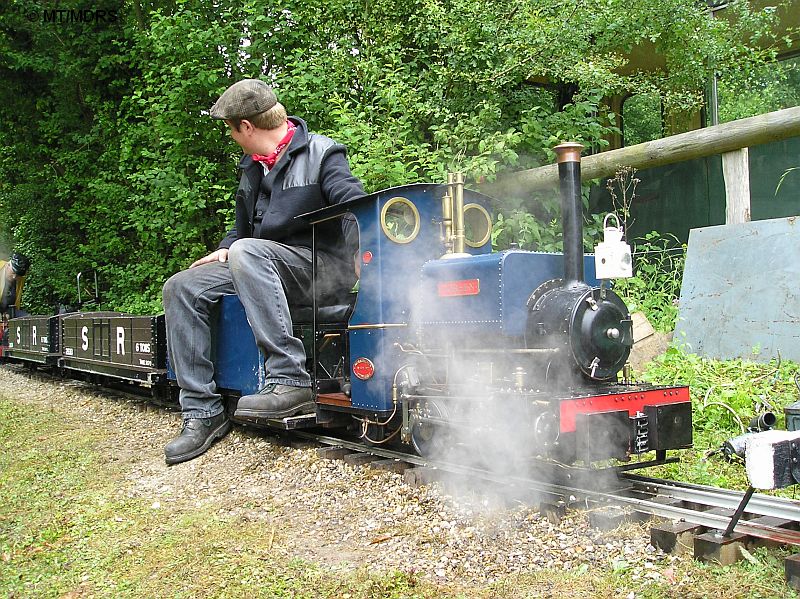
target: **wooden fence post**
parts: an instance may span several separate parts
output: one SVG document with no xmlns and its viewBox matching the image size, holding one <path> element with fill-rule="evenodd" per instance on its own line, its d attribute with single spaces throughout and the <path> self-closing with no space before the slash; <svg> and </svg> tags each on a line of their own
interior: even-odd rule
<svg viewBox="0 0 800 599">
<path fill-rule="evenodd" d="M 745 147 L 733 151 L 722 153 L 722 165 L 726 194 L 726 224 L 748 223 L 751 219 L 749 167 L 749 149 Z"/>
</svg>

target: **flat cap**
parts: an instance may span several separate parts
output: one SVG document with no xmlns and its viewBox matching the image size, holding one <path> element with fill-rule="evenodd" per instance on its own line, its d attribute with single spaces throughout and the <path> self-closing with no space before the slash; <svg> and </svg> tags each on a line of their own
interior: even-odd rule
<svg viewBox="0 0 800 599">
<path fill-rule="evenodd" d="M 245 79 L 234 84 L 227 89 L 210 109 L 210 116 L 215 119 L 244 119 L 268 110 L 277 104 L 277 98 L 271 87 L 261 80 L 253 79 Z"/>
</svg>

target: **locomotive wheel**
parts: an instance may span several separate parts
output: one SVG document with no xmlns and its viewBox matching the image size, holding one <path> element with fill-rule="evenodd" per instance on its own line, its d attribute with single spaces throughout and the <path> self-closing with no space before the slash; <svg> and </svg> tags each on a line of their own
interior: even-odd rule
<svg viewBox="0 0 800 599">
<path fill-rule="evenodd" d="M 441 457 L 449 445 L 448 440 L 450 436 L 442 421 L 449 421 L 449 414 L 444 404 L 440 401 L 428 399 L 419 401 L 411 428 L 411 441 L 415 450 L 421 457 L 430 458 Z"/>
</svg>

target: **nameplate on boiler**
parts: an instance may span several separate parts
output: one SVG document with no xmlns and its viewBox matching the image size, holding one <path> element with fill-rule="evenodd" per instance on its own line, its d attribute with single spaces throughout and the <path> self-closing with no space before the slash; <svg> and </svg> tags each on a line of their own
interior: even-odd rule
<svg viewBox="0 0 800 599">
<path fill-rule="evenodd" d="M 465 280 L 461 280 L 442 282 L 437 283 L 437 290 L 438 296 L 443 297 L 478 295 L 480 291 L 479 279 L 469 279 Z"/>
</svg>

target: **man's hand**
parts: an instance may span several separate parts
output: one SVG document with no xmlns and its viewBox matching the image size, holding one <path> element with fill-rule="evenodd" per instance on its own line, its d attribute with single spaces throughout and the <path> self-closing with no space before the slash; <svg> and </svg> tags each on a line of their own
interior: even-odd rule
<svg viewBox="0 0 800 599">
<path fill-rule="evenodd" d="M 222 248 L 215 251 L 204 257 L 197 260 L 191 264 L 189 268 L 192 268 L 204 264 L 214 262 L 226 262 L 228 256 L 229 250 L 226 248 Z"/>
</svg>

